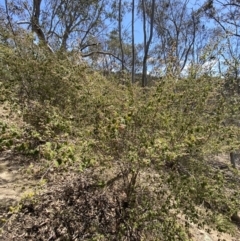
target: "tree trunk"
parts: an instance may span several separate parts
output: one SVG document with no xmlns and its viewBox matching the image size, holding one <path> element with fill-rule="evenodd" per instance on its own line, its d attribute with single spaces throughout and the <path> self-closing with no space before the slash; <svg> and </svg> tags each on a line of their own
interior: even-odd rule
<svg viewBox="0 0 240 241">
<path fill-rule="evenodd" d="M 122 40 L 122 2 L 123 1 L 119 0 L 119 7 L 118 12 L 119 10 L 118 15 L 119 19 L 118 20 L 119 36 L 120 49 L 121 53 L 121 69 L 123 72 L 124 68 L 124 54 Z"/>
<path fill-rule="evenodd" d="M 134 17 L 135 13 L 135 0 L 132 0 L 132 83 L 136 82 L 135 81 L 135 40 L 134 36 L 135 38 L 134 31 L 134 23 L 135 15 Z"/>
<path fill-rule="evenodd" d="M 230 152 L 230 160 L 232 167 L 236 169 L 236 166 L 237 154 L 233 152 Z"/>
<path fill-rule="evenodd" d="M 150 32 L 148 40 L 147 39 L 146 21 L 146 9 L 145 2 L 146 1 L 142 0 L 143 22 L 144 40 L 144 56 L 143 60 L 142 77 L 142 87 L 145 87 L 147 84 L 147 61 L 149 50 L 150 45 L 152 40 L 153 34 L 154 14 L 155 10 L 155 0 L 152 0 L 151 6 L 151 10 L 150 27 Z"/>
</svg>

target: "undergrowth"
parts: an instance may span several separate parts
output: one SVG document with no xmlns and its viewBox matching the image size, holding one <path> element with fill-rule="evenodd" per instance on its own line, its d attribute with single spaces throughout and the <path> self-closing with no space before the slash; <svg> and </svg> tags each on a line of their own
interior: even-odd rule
<svg viewBox="0 0 240 241">
<path fill-rule="evenodd" d="M 224 93 L 221 79 L 205 76 L 195 79 L 188 78 L 177 80 L 169 78 L 159 80 L 153 87 L 142 89 L 136 84 L 121 85 L 118 81 L 108 80 L 99 73 L 90 69 L 87 65 L 74 62 L 71 53 L 61 56 L 50 54 L 31 42 L 31 39 L 23 34 L 24 38 L 14 39 L 19 43 L 14 49 L 6 44 L 0 44 L 0 68 L 2 101 L 7 102 L 19 111 L 25 126 L 19 129 L 15 128 L 4 122 L 0 122 L 1 133 L 0 140 L 1 151 L 11 148 L 14 152 L 32 156 L 35 161 L 53 164 L 64 178 L 53 185 L 50 194 L 37 195 L 35 203 L 28 201 L 24 203 L 6 228 L 4 236 L 8 238 L 17 234 L 23 238 L 44 239 L 63 240 L 190 240 L 188 229 L 191 221 L 202 227 L 206 225 L 224 231 L 233 230 L 228 228 L 230 217 L 239 210 L 239 174 L 229 167 L 231 181 L 227 180 L 224 174 L 206 158 L 208 155 L 230 151 L 238 146 L 239 129 L 234 125 L 224 124 L 231 114 L 239 109 L 238 102 L 229 101 Z M 180 214 L 190 222 L 181 223 L 178 218 Z M 21 225 L 26 221 L 31 226 L 26 228 Z M 75 178 L 69 178 L 68 174 L 74 173 Z M 46 178 L 52 179 L 49 173 Z M 207 212 L 211 210 L 211 218 Z"/>
</svg>

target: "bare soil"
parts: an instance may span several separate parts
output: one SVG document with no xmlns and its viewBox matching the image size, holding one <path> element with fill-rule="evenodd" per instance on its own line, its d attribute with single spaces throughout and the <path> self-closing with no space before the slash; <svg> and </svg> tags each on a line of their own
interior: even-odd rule
<svg viewBox="0 0 240 241">
<path fill-rule="evenodd" d="M 0 227 L 4 225 L 5 221 L 9 216 L 9 209 L 17 204 L 23 196 L 32 191 L 37 182 L 37 181 L 32 178 L 32 175 L 27 175 L 26 171 L 28 164 L 25 157 L 20 155 L 15 155 L 10 151 L 5 151 L 0 153 Z"/>
</svg>

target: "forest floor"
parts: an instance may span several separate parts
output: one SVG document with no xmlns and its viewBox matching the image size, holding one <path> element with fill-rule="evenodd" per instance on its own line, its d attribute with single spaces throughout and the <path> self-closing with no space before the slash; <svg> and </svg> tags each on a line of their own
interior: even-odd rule
<svg viewBox="0 0 240 241">
<path fill-rule="evenodd" d="M 6 221 L 11 217 L 10 207 L 14 207 L 20 200 L 22 198 L 32 192 L 37 185 L 38 180 L 33 177 L 26 175 L 29 165 L 24 165 L 21 163 L 26 163 L 22 156 L 16 156 L 12 155 L 11 151 L 5 151 L 0 154 L 0 221 L 0 228 L 5 225 L 9 225 Z M 210 233 L 203 229 L 198 229 L 197 225 L 190 223 L 190 232 L 192 236 L 192 241 L 217 241 L 221 240 L 232 241 L 240 241 L 240 232 L 236 232 L 235 237 L 233 237 L 226 233 L 221 233 L 213 229 Z M 179 216 L 179 221 L 185 222 L 183 218 Z M 1 239 L 1 235 L 0 234 L 0 241 L 5 239 Z"/>
<path fill-rule="evenodd" d="M 9 150 L 0 153 L 0 219 L 6 219 L 6 215 L 8 215 L 8 208 L 17 204 L 20 199 L 29 193 L 31 193 L 34 187 L 36 186 L 37 182 L 31 175 L 27 175 L 27 171 L 29 167 L 24 156 L 16 155 Z"/>
</svg>

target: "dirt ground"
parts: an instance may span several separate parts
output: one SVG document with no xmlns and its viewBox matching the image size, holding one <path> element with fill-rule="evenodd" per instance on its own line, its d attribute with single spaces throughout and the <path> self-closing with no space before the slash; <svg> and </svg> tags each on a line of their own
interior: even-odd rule
<svg viewBox="0 0 240 241">
<path fill-rule="evenodd" d="M 28 164 L 26 164 L 23 156 L 16 156 L 10 151 L 5 151 L 0 153 L 0 220 L 5 220 L 8 215 L 9 207 L 16 205 L 21 198 L 28 193 L 32 191 L 34 187 L 37 183 L 37 181 L 32 179 L 31 176 L 27 175 L 26 171 Z M 0 226 L 1 228 L 1 221 Z"/>
<path fill-rule="evenodd" d="M 27 165 L 23 165 L 24 162 L 23 157 L 15 157 L 11 151 L 5 151 L 0 154 L 0 207 L 1 205 L 0 214 L 0 220 L 6 220 L 9 216 L 7 208 L 17 203 L 24 194 L 29 192 L 33 189 L 36 184 L 36 180 L 31 179 L 27 177 L 26 173 Z M 204 230 L 200 229 L 194 224 L 190 224 L 190 231 L 192 235 L 192 241 L 217 241 L 221 240 L 232 241 L 240 241 L 240 233 L 236 233 L 236 237 L 231 237 L 231 235 L 223 233 L 222 234 L 216 231 L 212 231 L 209 233 Z M 185 221 L 181 218 L 179 218 L 179 221 Z M 4 222 L 1 222 L 1 226 L 4 225 Z"/>
</svg>

